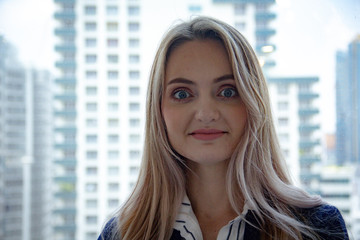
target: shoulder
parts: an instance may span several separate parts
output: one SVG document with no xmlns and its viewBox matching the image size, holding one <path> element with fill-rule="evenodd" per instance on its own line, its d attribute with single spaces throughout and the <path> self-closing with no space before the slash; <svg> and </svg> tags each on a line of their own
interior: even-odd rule
<svg viewBox="0 0 360 240">
<path fill-rule="evenodd" d="M 312 227 L 319 236 L 323 239 L 349 239 L 346 227 L 345 222 L 339 210 L 334 206 L 326 204 L 310 208 L 303 208 L 297 209 L 297 213 L 299 220 Z"/>
<path fill-rule="evenodd" d="M 106 224 L 98 238 L 98 240 L 108 240 L 113 239 L 114 233 L 115 229 L 116 231 L 117 221 L 115 217 L 114 217 L 110 219 Z"/>
</svg>

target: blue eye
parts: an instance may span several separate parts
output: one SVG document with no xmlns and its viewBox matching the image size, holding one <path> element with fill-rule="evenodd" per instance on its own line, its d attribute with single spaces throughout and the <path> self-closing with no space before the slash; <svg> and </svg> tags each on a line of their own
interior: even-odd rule
<svg viewBox="0 0 360 240">
<path fill-rule="evenodd" d="M 225 98 L 230 98 L 236 96 L 237 96 L 237 91 L 233 88 L 227 88 L 223 89 L 220 93 L 221 96 Z"/>
<path fill-rule="evenodd" d="M 179 90 L 175 92 L 174 95 L 175 98 L 180 100 L 185 99 L 189 97 L 190 97 L 190 95 L 187 91 L 183 90 Z"/>
</svg>

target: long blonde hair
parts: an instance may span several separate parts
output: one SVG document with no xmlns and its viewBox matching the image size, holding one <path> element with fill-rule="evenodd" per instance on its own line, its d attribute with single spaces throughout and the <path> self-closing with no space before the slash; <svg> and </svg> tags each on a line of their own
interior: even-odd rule
<svg viewBox="0 0 360 240">
<path fill-rule="evenodd" d="M 167 61 L 173 49 L 187 41 L 207 39 L 219 40 L 226 48 L 240 95 L 247 109 L 248 119 L 244 135 L 229 163 L 227 175 L 227 193 L 233 208 L 238 214 L 242 211 L 240 203 L 246 201 L 254 212 L 261 226 L 264 238 L 270 236 L 277 239 L 302 239 L 302 234 L 315 238 L 311 229 L 294 218 L 292 212 L 297 208 L 308 208 L 320 205 L 323 201 L 318 197 L 313 197 L 292 185 L 283 165 L 280 150 L 274 128 L 266 82 L 255 54 L 248 42 L 237 30 L 225 23 L 208 17 L 198 17 L 188 22 L 184 22 L 170 29 L 163 39 L 157 52 L 152 67 L 148 89 L 144 153 L 138 181 L 130 197 L 117 214 L 118 221 L 114 233 L 114 238 L 121 236 L 122 240 L 159 239 L 169 239 L 173 230 L 172 227 L 185 192 L 185 177 L 186 163 L 172 148 L 167 137 L 164 121 L 161 112 L 161 102 L 164 89 L 164 78 Z"/>
</svg>

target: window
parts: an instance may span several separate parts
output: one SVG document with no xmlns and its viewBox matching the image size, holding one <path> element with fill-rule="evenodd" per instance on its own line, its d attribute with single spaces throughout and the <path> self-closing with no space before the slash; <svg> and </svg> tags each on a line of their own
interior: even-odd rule
<svg viewBox="0 0 360 240">
<path fill-rule="evenodd" d="M 245 15 L 246 13 L 246 4 L 236 4 L 235 3 L 234 8 L 235 15 Z"/>
<path fill-rule="evenodd" d="M 85 6 L 84 13 L 85 11 L 85 15 L 96 15 L 96 6 Z"/>
<path fill-rule="evenodd" d="M 108 87 L 108 95 L 115 96 L 119 95 L 118 94 L 118 87 Z"/>
<path fill-rule="evenodd" d="M 114 48 L 118 46 L 118 39 L 114 39 L 116 38 L 112 39 L 108 39 L 107 42 L 107 46 L 111 48 Z"/>
<path fill-rule="evenodd" d="M 86 79 L 96 79 L 97 77 L 97 72 L 95 71 L 86 71 Z"/>
<path fill-rule="evenodd" d="M 95 87 L 87 87 L 86 90 L 86 95 L 91 96 L 93 96 L 97 94 L 97 88 Z"/>
<path fill-rule="evenodd" d="M 288 84 L 278 84 L 277 86 L 277 90 L 279 95 L 284 95 L 288 94 L 289 88 Z"/>
<path fill-rule="evenodd" d="M 129 90 L 130 95 L 139 95 L 140 91 L 140 88 L 138 87 L 130 87 Z"/>
<path fill-rule="evenodd" d="M 117 183 L 109 183 L 108 186 L 108 190 L 111 192 L 115 192 L 119 191 L 119 184 Z"/>
<path fill-rule="evenodd" d="M 135 32 L 139 31 L 140 27 L 140 24 L 136 22 L 131 22 L 128 24 L 128 28 L 130 32 Z"/>
<path fill-rule="evenodd" d="M 97 192 L 97 184 L 95 183 L 87 183 L 85 187 L 87 193 L 88 192 L 90 193 Z"/>
<path fill-rule="evenodd" d="M 118 13 L 118 8 L 119 7 L 115 6 L 111 5 L 113 6 L 108 6 L 106 7 L 106 11 L 107 15 L 117 15 Z"/>
<path fill-rule="evenodd" d="M 279 118 L 278 121 L 279 126 L 287 126 L 289 121 L 288 122 L 288 118 Z"/>
<path fill-rule="evenodd" d="M 118 63 L 118 55 L 108 55 L 107 58 L 108 63 Z"/>
<path fill-rule="evenodd" d="M 87 119 L 86 122 L 86 126 L 89 127 L 97 127 L 97 120 L 95 119 Z"/>
<path fill-rule="evenodd" d="M 95 167 L 89 167 L 87 168 L 86 169 L 86 175 L 91 176 L 97 175 L 97 168 Z"/>
<path fill-rule="evenodd" d="M 132 143 L 136 143 L 140 142 L 140 135 L 135 134 L 131 134 L 129 137 L 130 142 Z"/>
<path fill-rule="evenodd" d="M 87 151 L 86 154 L 86 158 L 90 160 L 97 159 L 98 154 L 97 151 Z"/>
<path fill-rule="evenodd" d="M 108 22 L 107 25 L 107 31 L 113 31 L 113 32 L 118 30 L 118 23 L 116 22 Z"/>
<path fill-rule="evenodd" d="M 111 111 L 118 111 L 119 105 L 118 107 L 118 103 L 108 103 L 108 110 Z"/>
<path fill-rule="evenodd" d="M 278 107 L 279 111 L 283 111 L 288 110 L 288 102 L 278 102 Z"/>
<path fill-rule="evenodd" d="M 133 127 L 139 127 L 140 125 L 140 119 L 130 119 L 129 122 L 130 126 Z"/>
<path fill-rule="evenodd" d="M 119 126 L 119 122 L 118 119 L 109 119 L 108 122 L 108 126 L 111 127 L 118 127 Z"/>
<path fill-rule="evenodd" d="M 120 206 L 119 205 L 119 200 L 117 199 L 109 199 L 108 202 L 108 207 L 113 208 Z"/>
<path fill-rule="evenodd" d="M 86 142 L 89 143 L 96 143 L 97 141 L 97 137 L 98 139 L 97 135 L 87 135 L 86 138 Z"/>
<path fill-rule="evenodd" d="M 89 224 L 97 224 L 97 216 L 87 216 L 86 219 L 86 223 Z"/>
<path fill-rule="evenodd" d="M 87 38 L 86 40 L 85 38 L 85 43 L 86 47 L 96 47 L 97 43 L 97 39 L 93 38 Z"/>
<path fill-rule="evenodd" d="M 111 143 L 118 143 L 119 139 L 119 136 L 115 134 L 110 134 L 112 135 L 108 135 L 108 142 Z"/>
<path fill-rule="evenodd" d="M 130 174 L 133 175 L 137 175 L 139 171 L 139 168 L 137 167 L 130 167 Z"/>
<path fill-rule="evenodd" d="M 108 170 L 108 174 L 111 175 L 115 176 L 119 174 L 119 167 L 109 167 Z"/>
<path fill-rule="evenodd" d="M 235 24 L 235 28 L 239 31 L 244 31 L 246 27 L 246 23 L 244 22 L 236 22 Z"/>
<path fill-rule="evenodd" d="M 138 71 L 130 71 L 129 74 L 129 78 L 133 80 L 141 78 L 140 77 L 140 72 Z"/>
<path fill-rule="evenodd" d="M 98 237 L 98 233 L 96 232 L 86 232 L 86 238 L 87 240 L 90 239 L 96 239 Z"/>
<path fill-rule="evenodd" d="M 139 111 L 140 109 L 140 104 L 138 103 L 129 103 L 129 110 L 132 111 Z"/>
<path fill-rule="evenodd" d="M 97 200 L 95 199 L 87 199 L 86 202 L 86 207 L 89 208 L 97 208 Z"/>
<path fill-rule="evenodd" d="M 108 151 L 108 158 L 111 159 L 118 159 L 119 157 L 119 152 L 115 150 L 110 150 L 112 151 Z"/>
<path fill-rule="evenodd" d="M 140 40 L 138 39 L 129 39 L 129 46 L 130 48 L 134 48 L 139 47 L 140 43 Z"/>
<path fill-rule="evenodd" d="M 86 55 L 85 58 L 85 62 L 88 63 L 96 63 L 97 59 L 97 56 L 92 54 L 93 55 Z"/>
<path fill-rule="evenodd" d="M 97 110 L 97 103 L 87 103 L 86 106 L 86 110 L 90 112 L 98 111 Z"/>
<path fill-rule="evenodd" d="M 96 31 L 97 25 L 95 22 L 86 22 L 85 25 L 85 30 L 88 31 Z"/>
<path fill-rule="evenodd" d="M 131 16 L 138 16 L 140 13 L 140 7 L 138 6 L 129 6 L 128 9 L 128 14 Z"/>
<path fill-rule="evenodd" d="M 289 141 L 289 134 L 285 133 L 281 133 L 277 136 L 279 136 L 279 140 L 282 142 L 286 142 L 285 143 Z"/>
<path fill-rule="evenodd" d="M 134 160 L 135 159 L 139 159 L 140 157 L 140 151 L 136 150 L 131 150 L 129 153 L 130 159 Z"/>
<path fill-rule="evenodd" d="M 108 71 L 107 74 L 107 78 L 111 80 L 119 79 L 118 78 L 118 71 Z"/>
<path fill-rule="evenodd" d="M 138 55 L 129 55 L 129 62 L 132 63 L 139 63 L 140 59 L 140 56 Z"/>
</svg>

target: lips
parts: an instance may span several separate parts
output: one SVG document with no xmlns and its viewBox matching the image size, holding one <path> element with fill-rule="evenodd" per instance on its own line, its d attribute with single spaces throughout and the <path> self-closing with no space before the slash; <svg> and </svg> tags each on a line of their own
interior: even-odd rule
<svg viewBox="0 0 360 240">
<path fill-rule="evenodd" d="M 189 134 L 190 135 L 193 137 L 198 140 L 209 141 L 214 140 L 223 136 L 226 132 L 221 130 L 215 129 L 199 129 L 194 131 Z"/>
</svg>

